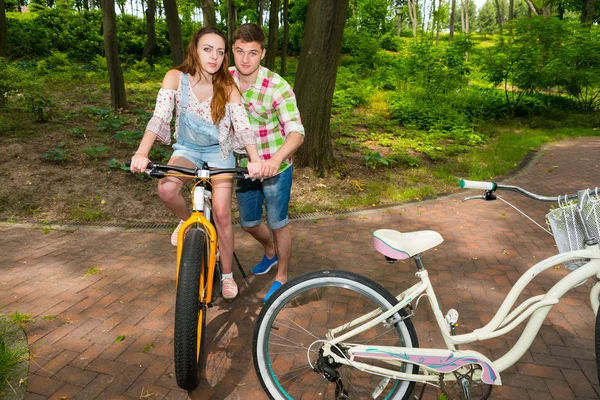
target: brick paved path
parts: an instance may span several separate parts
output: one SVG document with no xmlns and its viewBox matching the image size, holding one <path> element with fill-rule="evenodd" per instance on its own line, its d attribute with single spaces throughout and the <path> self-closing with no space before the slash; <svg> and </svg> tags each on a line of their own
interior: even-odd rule
<svg viewBox="0 0 600 400">
<path fill-rule="evenodd" d="M 32 353 L 26 399 L 126 399 L 152 398 L 185 399 L 188 394 L 177 387 L 173 373 L 172 347 L 173 335 L 175 250 L 169 243 L 167 232 L 142 232 L 98 230 L 50 231 L 6 225 L 0 228 L 0 311 L 28 313 L 37 319 L 25 327 Z M 552 238 L 500 202 L 460 202 L 461 196 L 454 196 L 385 210 L 324 219 L 293 221 L 293 243 L 292 276 L 317 269 L 345 269 L 365 274 L 396 293 L 415 282 L 414 266 L 403 263 L 388 265 L 372 248 L 370 233 L 377 228 L 392 228 L 402 231 L 432 229 L 441 233 L 446 242 L 423 256 L 443 309 L 456 308 L 461 315 L 459 332 L 474 329 L 489 321 L 511 286 L 531 264 L 556 252 Z M 588 304 L 589 283 L 570 292 L 552 311 L 527 354 L 515 365 L 501 375 L 505 386 L 494 389 L 493 398 L 518 399 L 596 399 L 600 392 L 595 369 L 594 344 L 594 316 Z M 189 394 L 192 399 L 265 399 L 252 366 L 251 339 L 253 325 L 260 308 L 259 296 L 265 293 L 274 274 L 240 280 L 241 294 L 233 303 L 221 301 L 208 312 L 207 339 L 211 340 L 206 377 L 199 388 Z M 543 194 L 555 194 L 598 185 L 599 138 L 562 142 L 545 149 L 535 164 L 509 182 Z M 443 346 L 440 335 L 435 332 L 432 312 L 422 302 L 414 319 L 421 346 Z M 518 336 L 519 331 L 471 347 L 494 359 L 505 353 Z M 261 257 L 258 247 L 236 227 L 236 252 L 248 268 Z M 546 272 L 527 288 L 525 295 L 536 295 L 549 288 L 567 272 L 563 268 Z M 526 209 L 541 222 L 548 205 L 524 199 L 510 192 L 504 195 Z M 428 388 L 426 398 L 435 399 L 434 391 Z M 586 167 L 582 173 L 574 171 L 579 165 Z M 96 266 L 98 274 L 85 275 Z M 119 335 L 126 336 L 122 342 L 114 342 Z"/>
</svg>

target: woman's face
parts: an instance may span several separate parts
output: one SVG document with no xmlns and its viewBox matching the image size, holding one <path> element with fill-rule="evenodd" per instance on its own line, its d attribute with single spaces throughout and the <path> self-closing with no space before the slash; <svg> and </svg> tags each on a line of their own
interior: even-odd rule
<svg viewBox="0 0 600 400">
<path fill-rule="evenodd" d="M 197 49 L 202 70 L 210 74 L 215 74 L 220 69 L 223 62 L 226 49 L 224 40 L 217 34 L 210 33 L 202 36 L 199 40 Z"/>
</svg>

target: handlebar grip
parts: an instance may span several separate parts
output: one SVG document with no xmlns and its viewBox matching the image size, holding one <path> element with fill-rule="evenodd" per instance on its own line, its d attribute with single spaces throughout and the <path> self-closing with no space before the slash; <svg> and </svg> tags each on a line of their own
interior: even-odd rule
<svg viewBox="0 0 600 400">
<path fill-rule="evenodd" d="M 496 190 L 497 186 L 497 184 L 492 182 L 472 181 L 468 180 L 461 180 L 460 183 L 460 187 L 464 189 L 471 189 L 492 190 Z"/>
<path fill-rule="evenodd" d="M 127 160 L 124 162 L 124 166 L 130 168 L 131 166 L 131 160 Z M 147 169 L 153 169 L 155 164 L 153 162 L 149 162 L 147 166 Z"/>
</svg>

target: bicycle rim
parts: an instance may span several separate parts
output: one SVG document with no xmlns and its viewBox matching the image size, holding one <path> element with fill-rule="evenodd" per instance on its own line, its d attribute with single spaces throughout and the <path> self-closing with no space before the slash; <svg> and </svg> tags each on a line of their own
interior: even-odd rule
<svg viewBox="0 0 600 400">
<path fill-rule="evenodd" d="M 339 326 L 378 308 L 389 309 L 398 301 L 381 286 L 361 276 L 342 271 L 320 271 L 296 279 L 265 306 L 255 326 L 254 347 L 255 369 L 265 390 L 272 399 L 296 399 L 305 398 L 334 399 L 339 397 L 339 383 L 330 382 L 310 367 L 317 365 L 320 354 L 321 343 L 316 341 L 326 339 L 327 330 Z M 342 365 L 335 368 L 349 398 L 408 399 L 414 387 L 414 382 L 394 380 L 385 381 L 384 377 L 360 371 L 352 367 Z M 403 321 L 387 328 L 381 324 L 348 340 L 353 344 L 374 344 L 385 346 L 418 347 L 416 334 L 410 321 Z M 417 373 L 418 368 L 410 363 L 395 367 L 378 360 L 360 359 L 363 363 L 404 372 Z M 307 361 L 310 353 L 311 364 Z M 343 352 L 344 346 L 343 342 L 340 347 Z"/>
</svg>

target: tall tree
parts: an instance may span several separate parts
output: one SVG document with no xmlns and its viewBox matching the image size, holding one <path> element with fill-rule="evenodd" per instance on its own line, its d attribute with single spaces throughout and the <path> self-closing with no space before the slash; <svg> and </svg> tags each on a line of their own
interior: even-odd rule
<svg viewBox="0 0 600 400">
<path fill-rule="evenodd" d="M 275 64 L 275 60 L 277 52 L 278 46 L 278 24 L 279 20 L 278 16 L 280 7 L 280 0 L 271 0 L 269 15 L 269 19 L 268 42 L 265 59 L 265 67 L 273 71 Z"/>
<path fill-rule="evenodd" d="M 171 54 L 173 65 L 177 66 L 184 62 L 184 52 L 180 22 L 176 0 L 163 0 L 163 2 L 168 33 L 171 46 Z"/>
<path fill-rule="evenodd" d="M 419 0 L 408 0 L 408 5 L 409 15 L 411 20 L 413 32 L 413 37 L 415 44 L 417 40 L 418 19 L 417 6 L 417 1 Z"/>
<path fill-rule="evenodd" d="M 214 0 L 201 0 L 200 5 L 201 5 L 203 20 L 203 26 L 208 27 L 216 27 L 217 24 L 216 19 L 215 5 Z"/>
<path fill-rule="evenodd" d="M 283 0 L 283 17 L 284 33 L 282 46 L 281 53 L 281 64 L 280 75 L 285 75 L 286 71 L 286 65 L 287 51 L 289 36 L 289 18 L 288 14 L 289 0 Z"/>
<path fill-rule="evenodd" d="M 258 0 L 257 22 L 257 25 L 262 27 L 263 23 L 264 4 L 265 0 Z"/>
<path fill-rule="evenodd" d="M 146 12 L 147 41 L 145 46 L 143 50 L 143 57 L 147 58 L 153 55 L 157 45 L 155 23 L 156 4 L 155 0 L 148 0 Z"/>
<path fill-rule="evenodd" d="M 497 22 L 499 29 L 499 33 L 502 34 L 503 28 L 503 9 L 502 9 L 500 4 L 500 0 L 495 0 L 496 10 Z"/>
<path fill-rule="evenodd" d="M 456 0 L 451 0 L 451 10 L 450 14 L 449 33 L 449 41 L 453 41 L 454 37 L 455 25 L 456 4 Z"/>
<path fill-rule="evenodd" d="M 581 22 L 582 24 L 587 26 L 591 25 L 594 17 L 597 0 L 583 0 L 582 10 L 581 17 Z"/>
<path fill-rule="evenodd" d="M 305 34 L 300 55 L 295 87 L 298 105 L 303 121 L 306 133 L 304 144 L 299 150 L 296 159 L 299 165 L 312 167 L 322 176 L 326 175 L 328 170 L 334 163 L 330 129 L 330 116 L 338 64 L 342 43 L 344 27 L 349 0 L 310 0 L 305 27 Z"/>
<path fill-rule="evenodd" d="M 106 56 L 109 79 L 110 83 L 111 99 L 111 104 L 113 108 L 127 108 L 128 106 L 123 76 L 120 64 L 117 42 L 117 30 L 115 8 L 114 0 L 101 0 L 103 19 L 104 50 Z"/>
<path fill-rule="evenodd" d="M 0 57 L 5 57 L 7 52 L 7 34 L 8 32 L 6 16 L 6 9 L 5 0 L 0 0 Z"/>
<path fill-rule="evenodd" d="M 237 12 L 235 8 L 234 1 L 232 0 L 227 0 L 227 35 L 229 46 L 229 62 L 230 66 L 234 65 L 233 48 L 232 50 L 233 40 L 233 32 L 235 31 L 237 23 Z"/>
</svg>

